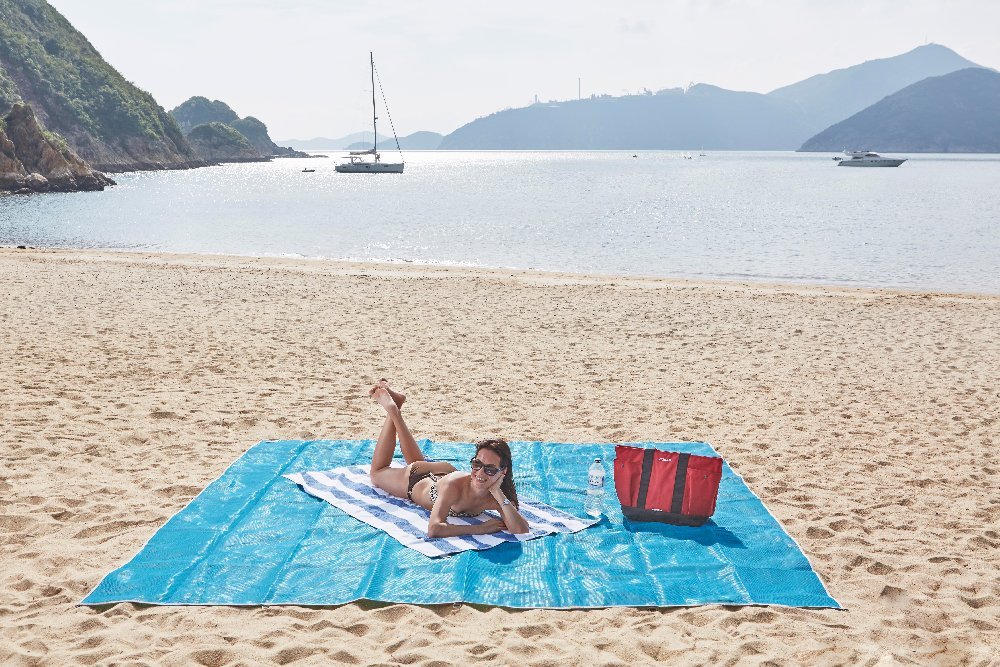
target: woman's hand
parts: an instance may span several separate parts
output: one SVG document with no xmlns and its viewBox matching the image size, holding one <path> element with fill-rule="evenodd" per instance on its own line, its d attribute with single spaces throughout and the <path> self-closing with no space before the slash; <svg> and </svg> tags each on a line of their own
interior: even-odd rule
<svg viewBox="0 0 1000 667">
<path fill-rule="evenodd" d="M 489 534 L 507 530 L 505 522 L 499 519 L 491 519 L 479 524 L 479 528 L 482 530 L 482 534 Z"/>
<path fill-rule="evenodd" d="M 488 490 L 493 497 L 498 502 L 502 502 L 506 497 L 501 490 L 500 487 L 506 475 L 506 471 L 502 471 L 497 473 L 496 477 L 488 488 Z"/>
<path fill-rule="evenodd" d="M 497 474 L 496 478 L 488 488 L 489 491 L 498 504 L 500 512 L 503 518 L 504 529 L 514 534 L 524 534 L 530 532 L 530 528 L 528 523 L 520 513 L 516 505 L 510 502 L 500 487 L 507 474 L 506 470 Z"/>
</svg>

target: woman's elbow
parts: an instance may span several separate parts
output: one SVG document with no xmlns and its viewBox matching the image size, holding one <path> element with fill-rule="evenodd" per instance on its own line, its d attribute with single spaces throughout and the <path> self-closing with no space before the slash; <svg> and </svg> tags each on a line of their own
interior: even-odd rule
<svg viewBox="0 0 1000 667">
<path fill-rule="evenodd" d="M 440 525 L 432 523 L 428 525 L 427 534 L 428 538 L 435 538 L 442 537 Z"/>
</svg>

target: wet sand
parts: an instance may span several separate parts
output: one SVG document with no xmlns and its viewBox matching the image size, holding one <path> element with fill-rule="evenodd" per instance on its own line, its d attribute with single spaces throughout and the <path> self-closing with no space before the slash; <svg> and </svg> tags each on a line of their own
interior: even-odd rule
<svg viewBox="0 0 1000 667">
<path fill-rule="evenodd" d="M 307 664 L 338 660 L 350 664 L 851 664 L 995 664 L 1000 637 L 1000 465 L 996 453 L 1000 399 L 1000 297 L 664 280 L 251 258 L 0 249 L 0 412 L 3 416 L 0 528 L 0 664 Z M 408 394 L 408 422 L 420 438 L 467 441 L 487 435 L 558 441 L 706 440 L 728 459 L 798 542 L 845 611 L 750 607 L 518 611 L 457 605 L 426 607 L 363 602 L 335 608 L 172 608 L 124 604 L 98 609 L 74 606 L 109 571 L 131 557 L 160 526 L 255 442 L 265 438 L 374 438 L 381 419 L 365 394 L 369 383 L 384 375 Z"/>
</svg>

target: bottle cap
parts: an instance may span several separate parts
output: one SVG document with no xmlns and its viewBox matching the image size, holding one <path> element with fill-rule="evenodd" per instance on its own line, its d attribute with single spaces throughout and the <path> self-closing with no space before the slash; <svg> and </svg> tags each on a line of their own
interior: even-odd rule
<svg viewBox="0 0 1000 667">
<path fill-rule="evenodd" d="M 594 462 L 597 463 L 601 463 L 601 458 L 595 458 Z"/>
</svg>

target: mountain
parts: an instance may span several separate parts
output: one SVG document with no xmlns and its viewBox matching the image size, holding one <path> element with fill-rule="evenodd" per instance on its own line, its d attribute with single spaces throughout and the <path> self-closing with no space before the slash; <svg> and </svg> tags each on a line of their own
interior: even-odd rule
<svg viewBox="0 0 1000 667">
<path fill-rule="evenodd" d="M 767 96 L 797 104 L 815 130 L 827 127 L 852 115 L 891 94 L 928 77 L 938 76 L 962 69 L 980 66 L 962 57 L 946 47 L 936 44 L 927 44 L 900 55 L 888 58 L 869 61 L 858 65 L 814 76 L 794 84 L 771 91 Z"/>
<path fill-rule="evenodd" d="M 373 133 L 368 131 L 354 133 L 338 138 L 318 137 L 304 140 L 296 139 L 287 139 L 281 140 L 282 144 L 298 150 L 326 150 L 330 151 L 343 150 L 354 144 L 361 143 L 371 147 Z M 387 139 L 383 135 L 379 135 L 379 143 Z"/>
<path fill-rule="evenodd" d="M 979 67 L 960 70 L 943 76 L 931 77 L 906 87 L 806 141 L 800 151 L 838 151 L 843 149 L 872 150 L 891 152 L 974 152 L 1000 153 L 1000 73 Z"/>
<path fill-rule="evenodd" d="M 67 20 L 44 0 L 0 0 L 0 114 L 6 113 L 17 101 L 29 104 L 43 127 L 62 136 L 76 154 L 102 171 L 191 167 L 203 165 L 184 137 L 176 123 L 151 96 L 124 79 Z"/>
<path fill-rule="evenodd" d="M 726 90 L 701 83 L 688 89 L 662 90 L 655 95 L 603 96 L 505 110 L 469 123 L 443 138 L 441 149 L 680 149 L 791 150 L 819 130 L 843 119 L 920 80 L 978 66 L 942 45 L 929 44 L 895 57 L 876 60 L 815 76 L 764 95 Z"/>
<path fill-rule="evenodd" d="M 434 132 L 426 131 L 419 131 L 412 134 L 399 138 L 399 146 L 400 150 L 434 150 L 438 149 L 442 141 L 443 135 Z M 394 150 L 397 148 L 395 139 L 390 138 L 380 140 L 377 146 L 379 150 Z M 366 142 L 357 142 L 344 147 L 349 150 L 364 150 L 371 147 L 370 139 Z"/>
<path fill-rule="evenodd" d="M 548 150 L 673 149 L 792 150 L 814 131 L 794 103 L 756 93 L 731 91 L 699 83 L 687 90 L 671 89 L 654 94 L 617 97 L 603 96 L 557 103 L 541 103 L 522 108 L 505 110 L 470 122 L 443 138 L 440 149 L 544 149 Z"/>
<path fill-rule="evenodd" d="M 418 131 L 406 136 L 399 138 L 400 147 L 405 150 L 435 150 L 439 148 L 443 139 L 443 135 L 435 132 L 427 131 Z M 379 143 L 379 149 L 395 148 L 395 142 L 391 140 L 387 140 Z"/>
</svg>

